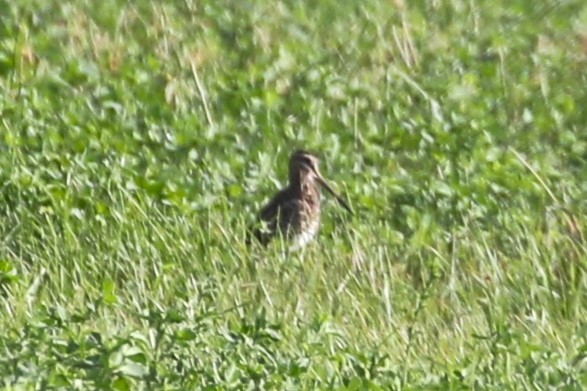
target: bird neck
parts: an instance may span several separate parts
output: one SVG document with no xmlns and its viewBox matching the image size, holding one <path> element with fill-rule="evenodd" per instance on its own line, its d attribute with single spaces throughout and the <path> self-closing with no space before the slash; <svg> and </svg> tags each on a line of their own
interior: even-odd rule
<svg viewBox="0 0 587 391">
<path fill-rule="evenodd" d="M 301 170 L 297 171 L 290 176 L 289 186 L 296 194 L 301 195 L 307 194 L 314 193 L 319 189 L 316 182 L 313 174 L 308 171 Z"/>
</svg>

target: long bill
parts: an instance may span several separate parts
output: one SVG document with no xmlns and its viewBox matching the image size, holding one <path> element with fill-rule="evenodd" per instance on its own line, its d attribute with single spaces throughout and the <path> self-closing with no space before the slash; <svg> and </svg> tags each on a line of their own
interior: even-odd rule
<svg viewBox="0 0 587 391">
<path fill-rule="evenodd" d="M 350 207 L 342 197 L 337 194 L 327 182 L 318 173 L 317 178 L 319 182 L 329 193 L 333 195 L 342 206 L 352 215 L 354 215 L 354 214 Z"/>
</svg>

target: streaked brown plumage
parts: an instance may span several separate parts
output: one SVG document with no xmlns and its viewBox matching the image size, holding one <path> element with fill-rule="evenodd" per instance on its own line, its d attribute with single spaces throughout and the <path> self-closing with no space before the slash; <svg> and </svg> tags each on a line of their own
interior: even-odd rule
<svg viewBox="0 0 587 391">
<path fill-rule="evenodd" d="M 292 251 L 301 248 L 311 241 L 318 231 L 320 220 L 320 186 L 325 187 L 352 215 L 352 211 L 348 205 L 328 184 L 321 175 L 318 169 L 319 159 L 310 153 L 299 149 L 291 155 L 289 163 L 289 183 L 287 187 L 278 192 L 268 204 L 262 208 L 259 214 L 259 222 L 264 226 L 255 228 L 254 235 L 265 246 L 274 236 L 281 234 L 292 241 Z"/>
</svg>

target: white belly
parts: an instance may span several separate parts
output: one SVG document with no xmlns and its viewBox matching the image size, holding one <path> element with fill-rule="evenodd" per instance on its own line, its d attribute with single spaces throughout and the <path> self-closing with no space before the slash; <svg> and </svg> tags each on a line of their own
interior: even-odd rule
<svg viewBox="0 0 587 391">
<path fill-rule="evenodd" d="M 309 242 L 313 240 L 317 233 L 319 228 L 319 220 L 314 220 L 307 228 L 307 229 L 298 234 L 294 235 L 292 239 L 292 244 L 290 247 L 290 251 L 296 251 L 306 246 Z"/>
</svg>

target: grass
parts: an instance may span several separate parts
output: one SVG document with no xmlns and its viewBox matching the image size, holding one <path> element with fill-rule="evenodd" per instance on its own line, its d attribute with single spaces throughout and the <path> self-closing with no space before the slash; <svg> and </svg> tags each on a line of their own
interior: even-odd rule
<svg viewBox="0 0 587 391">
<path fill-rule="evenodd" d="M 587 247 L 585 242 L 587 174 L 587 73 L 587 8 L 580 0 L 467 2 L 452 0 L 431 2 L 383 1 L 184 1 L 166 2 L 1 0 L 0 25 L 0 384 L 3 389 L 347 389 L 534 389 L 578 390 L 587 386 Z M 244 246 L 245 231 L 258 209 L 285 180 L 288 154 L 299 146 L 321 154 L 323 172 L 350 201 L 358 216 L 351 218 L 327 198 L 319 239 L 303 252 L 287 255 L 280 240 L 267 249 Z"/>
</svg>

